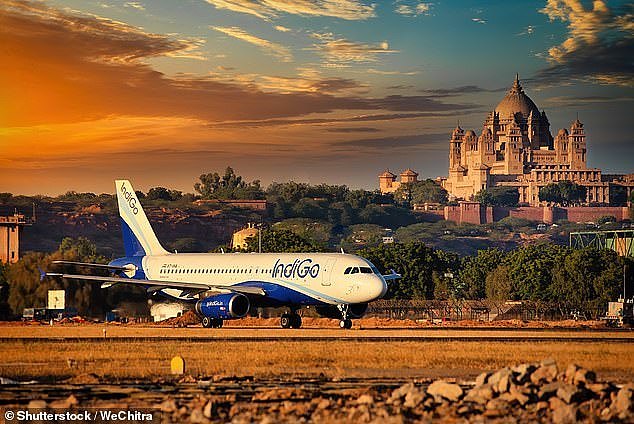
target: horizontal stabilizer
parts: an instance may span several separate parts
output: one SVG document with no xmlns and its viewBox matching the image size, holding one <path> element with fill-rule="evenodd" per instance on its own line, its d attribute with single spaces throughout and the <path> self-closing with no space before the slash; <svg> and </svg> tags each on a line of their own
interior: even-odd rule
<svg viewBox="0 0 634 424">
<path fill-rule="evenodd" d="M 392 269 L 390 274 L 384 275 L 381 276 L 387 281 L 390 281 L 398 279 L 403 277 L 401 275 L 395 272 L 396 271 Z"/>
<path fill-rule="evenodd" d="M 87 263 L 72 261 L 56 260 L 51 262 L 54 264 L 61 265 L 69 265 L 85 267 L 101 269 L 117 270 L 124 271 L 135 271 L 134 266 L 118 266 L 103 264 L 91 263 Z"/>
</svg>

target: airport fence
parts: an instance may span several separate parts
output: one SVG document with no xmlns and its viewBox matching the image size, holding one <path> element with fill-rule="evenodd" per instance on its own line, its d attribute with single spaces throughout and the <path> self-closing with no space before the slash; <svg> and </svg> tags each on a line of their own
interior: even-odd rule
<svg viewBox="0 0 634 424">
<path fill-rule="evenodd" d="M 437 321 L 456 321 L 463 320 L 484 321 L 507 320 L 537 321 L 574 320 L 593 320 L 605 315 L 606 309 L 589 303 L 580 306 L 560 303 L 533 301 L 503 301 L 481 300 L 382 300 L 371 303 L 366 316 L 383 318 Z"/>
</svg>

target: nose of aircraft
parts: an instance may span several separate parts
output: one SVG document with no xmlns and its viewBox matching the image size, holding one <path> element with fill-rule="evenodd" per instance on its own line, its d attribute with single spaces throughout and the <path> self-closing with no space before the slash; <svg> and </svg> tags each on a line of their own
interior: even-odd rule
<svg viewBox="0 0 634 424">
<path fill-rule="evenodd" d="M 387 285 L 386 280 L 381 276 L 376 276 L 376 277 L 373 282 L 374 284 L 373 291 L 376 295 L 375 299 L 382 298 L 386 293 L 388 288 Z"/>
</svg>

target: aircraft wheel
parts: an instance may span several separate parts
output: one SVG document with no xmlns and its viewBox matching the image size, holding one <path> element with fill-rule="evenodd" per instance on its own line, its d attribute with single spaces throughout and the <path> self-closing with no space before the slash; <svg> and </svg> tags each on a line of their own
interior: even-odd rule
<svg viewBox="0 0 634 424">
<path fill-rule="evenodd" d="M 215 328 L 222 328 L 223 324 L 223 320 L 221 319 L 213 319 L 212 322 L 212 327 Z"/>
<path fill-rule="evenodd" d="M 351 329 L 352 327 L 352 320 L 348 319 L 344 319 L 346 320 L 341 320 L 339 324 L 341 329 Z"/>
<path fill-rule="evenodd" d="M 291 315 L 287 313 L 283 313 L 280 319 L 280 323 L 282 328 L 291 328 L 292 320 Z"/>
<path fill-rule="evenodd" d="M 289 317 L 291 317 L 291 328 L 297 329 L 301 327 L 302 323 L 302 319 L 300 315 L 296 314 L 293 314 Z"/>
<path fill-rule="evenodd" d="M 204 328 L 212 328 L 213 324 L 213 323 L 210 317 L 204 316 L 202 319 L 202 324 Z"/>
</svg>

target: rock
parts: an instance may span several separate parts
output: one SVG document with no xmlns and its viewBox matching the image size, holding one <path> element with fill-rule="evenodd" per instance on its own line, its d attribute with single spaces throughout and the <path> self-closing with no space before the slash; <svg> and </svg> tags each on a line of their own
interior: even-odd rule
<svg viewBox="0 0 634 424">
<path fill-rule="evenodd" d="M 205 418 L 211 419 L 213 415 L 214 411 L 215 403 L 211 400 L 209 400 L 205 405 L 203 409 L 203 414 Z"/>
<path fill-rule="evenodd" d="M 586 383 L 585 388 L 601 399 L 606 398 L 609 394 L 612 388 L 609 384 L 603 383 L 593 383 L 591 384 L 587 384 Z"/>
<path fill-rule="evenodd" d="M 545 384 L 540 388 L 537 395 L 538 399 L 543 400 L 548 400 L 552 397 L 556 395 L 557 391 L 562 384 L 561 382 L 556 382 L 552 383 Z"/>
<path fill-rule="evenodd" d="M 496 416 L 504 416 L 508 415 L 510 408 L 509 403 L 503 399 L 498 398 L 494 398 L 487 402 L 486 407 L 485 416 L 493 417 Z"/>
<path fill-rule="evenodd" d="M 46 401 L 42 400 L 32 400 L 28 403 L 27 408 L 28 409 L 44 409 L 48 406 L 47 405 Z"/>
<path fill-rule="evenodd" d="M 205 417 L 203 411 L 199 408 L 197 408 L 192 410 L 190 415 L 189 420 L 191 423 L 198 424 L 207 423 L 209 420 Z"/>
<path fill-rule="evenodd" d="M 407 383 L 398 388 L 393 391 L 391 395 L 386 402 L 389 404 L 395 403 L 396 402 L 400 402 L 411 390 L 415 389 L 415 387 L 413 383 Z"/>
<path fill-rule="evenodd" d="M 416 408 L 420 403 L 424 401 L 426 396 L 424 392 L 415 388 L 411 389 L 405 397 L 404 401 L 403 406 L 407 408 Z"/>
<path fill-rule="evenodd" d="M 498 386 L 500 382 L 503 378 L 507 378 L 512 375 L 511 370 L 507 367 L 506 367 L 499 370 L 491 375 L 488 380 L 488 384 L 490 384 L 493 389 L 497 391 Z"/>
<path fill-rule="evenodd" d="M 573 424 L 577 422 L 578 411 L 576 405 L 570 405 L 563 403 L 557 405 L 554 410 L 551 403 L 552 415 L 552 420 L 553 424 Z M 557 399 L 556 397 L 552 399 Z"/>
<path fill-rule="evenodd" d="M 492 373 L 484 372 L 479 375 L 478 376 L 475 381 L 475 385 L 476 387 L 481 386 L 487 383 L 490 375 Z"/>
<path fill-rule="evenodd" d="M 531 374 L 535 371 L 536 367 L 534 364 L 521 364 L 512 368 L 511 370 L 514 374 L 515 379 L 518 384 L 524 384 L 530 380 Z"/>
<path fill-rule="evenodd" d="M 427 393 L 433 396 L 437 399 L 443 398 L 452 401 L 458 401 L 463 394 L 463 390 L 458 384 L 448 383 L 442 380 L 438 380 L 431 384 L 427 389 Z"/>
<path fill-rule="evenodd" d="M 494 393 L 490 385 L 486 384 L 486 385 L 477 386 L 468 391 L 464 398 L 464 400 L 469 402 L 473 402 L 484 405 L 485 404 L 494 397 Z"/>
<path fill-rule="evenodd" d="M 316 403 L 315 410 L 317 410 L 315 411 L 328 409 L 331 405 L 331 401 L 328 399 L 322 398 L 317 398 L 318 400 L 318 402 Z"/>
<path fill-rule="evenodd" d="M 622 414 L 626 413 L 632 409 L 632 395 L 633 391 L 628 387 L 624 387 L 619 390 L 613 403 L 614 408 L 618 414 Z"/>
<path fill-rule="evenodd" d="M 529 401 L 530 399 L 528 395 L 523 392 L 522 388 L 516 385 L 512 384 L 510 387 L 509 391 L 509 395 L 511 395 L 514 400 L 522 406 L 526 405 Z"/>
<path fill-rule="evenodd" d="M 544 382 L 548 383 L 553 382 L 557 378 L 558 370 L 557 366 L 554 360 L 549 359 L 541 362 L 535 371 L 531 374 L 530 379 L 533 384 L 538 385 Z"/>
<path fill-rule="evenodd" d="M 157 406 L 159 408 L 161 412 L 167 412 L 169 413 L 174 411 L 177 409 L 177 405 L 173 399 L 167 399 Z"/>
<path fill-rule="evenodd" d="M 581 368 L 577 370 L 573 378 L 573 384 L 579 385 L 580 384 L 585 384 L 583 385 L 591 384 L 596 382 L 596 375 L 593 371 Z"/>
<path fill-rule="evenodd" d="M 50 403 L 50 407 L 52 408 L 56 408 L 67 409 L 72 407 L 78 404 L 79 403 L 76 397 L 72 394 L 65 398 L 67 399 L 55 401 Z"/>
<path fill-rule="evenodd" d="M 577 387 L 571 384 L 561 384 L 558 389 L 556 393 L 557 397 L 567 403 L 567 404 L 574 403 L 581 401 L 584 397 L 584 393 Z"/>
<path fill-rule="evenodd" d="M 372 404 L 374 403 L 374 399 L 371 395 L 367 394 L 364 394 L 360 396 L 359 397 L 356 401 L 357 404 Z"/>
</svg>

